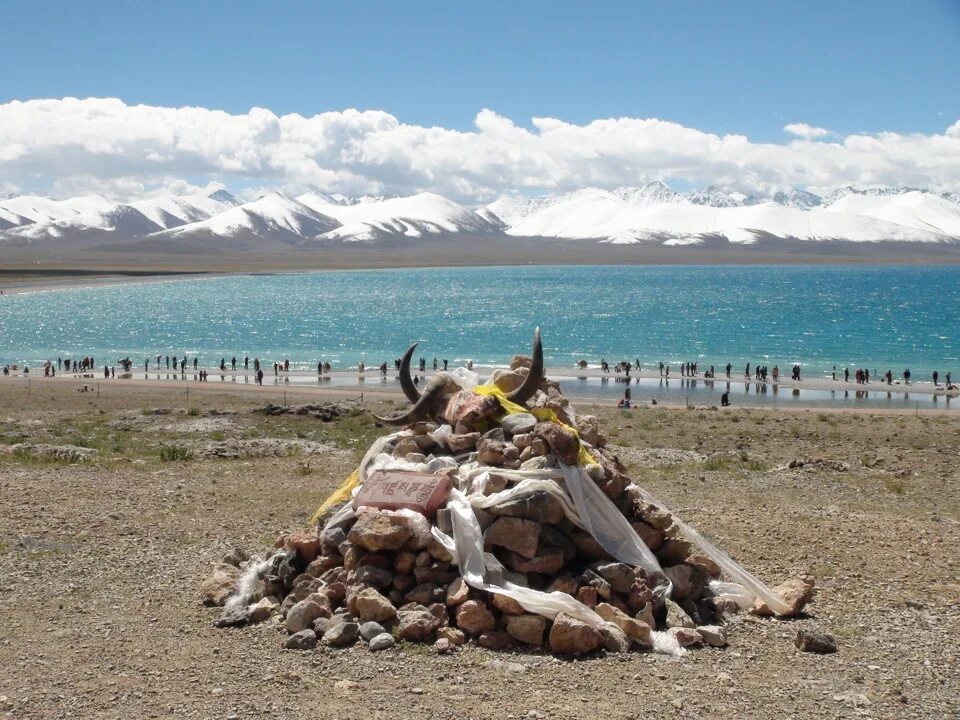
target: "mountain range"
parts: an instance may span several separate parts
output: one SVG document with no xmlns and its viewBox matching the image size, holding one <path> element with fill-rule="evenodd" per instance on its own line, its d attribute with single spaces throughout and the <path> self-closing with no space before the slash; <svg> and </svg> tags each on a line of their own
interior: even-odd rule
<svg viewBox="0 0 960 720">
<path fill-rule="evenodd" d="M 123 247 L 125 242 L 139 246 L 238 250 L 279 244 L 293 248 L 323 248 L 337 245 L 374 246 L 387 243 L 407 243 L 452 237 L 532 238 L 628 245 L 698 246 L 719 241 L 750 245 L 770 238 L 786 241 L 886 242 L 960 244 L 960 196 L 910 188 L 841 188 L 824 197 L 802 189 L 767 194 L 728 192 L 715 186 L 681 193 L 658 181 L 635 187 L 622 187 L 612 190 L 588 188 L 550 196 L 507 195 L 485 206 L 471 208 L 436 194 L 421 193 L 404 197 L 359 197 L 313 192 L 294 197 L 275 191 L 245 203 L 223 189 L 209 194 L 149 197 L 117 202 L 95 194 L 58 200 L 30 195 L 0 197 L 0 246 Z"/>
</svg>

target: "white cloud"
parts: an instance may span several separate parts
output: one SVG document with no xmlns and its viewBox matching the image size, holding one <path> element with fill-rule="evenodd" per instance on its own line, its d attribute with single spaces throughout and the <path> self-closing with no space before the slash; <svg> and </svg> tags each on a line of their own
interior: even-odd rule
<svg viewBox="0 0 960 720">
<path fill-rule="evenodd" d="M 0 175 L 8 185 L 66 194 L 95 191 L 118 197 L 219 183 L 231 188 L 284 187 L 290 189 L 314 188 L 350 194 L 401 194 L 428 190 L 469 202 L 480 202 L 516 189 L 559 191 L 589 186 L 614 187 L 658 179 L 683 181 L 695 186 L 717 185 L 731 190 L 768 191 L 790 187 L 829 188 L 847 184 L 913 185 L 960 192 L 960 121 L 939 134 L 860 134 L 841 137 L 799 122 L 784 128 L 798 138 L 787 143 L 756 143 L 741 135 L 718 135 L 658 119 L 610 118 L 579 125 L 552 118 L 533 118 L 530 130 L 486 108 L 478 114 L 471 132 L 404 124 L 386 112 L 347 110 L 306 117 L 296 114 L 279 116 L 261 107 L 239 115 L 197 107 L 170 108 L 127 104 L 118 99 L 68 98 L 0 104 Z"/>
<path fill-rule="evenodd" d="M 792 123 L 786 125 L 783 129 L 788 133 L 809 140 L 825 137 L 834 134 L 826 129 L 817 127 L 804 123 Z"/>
</svg>

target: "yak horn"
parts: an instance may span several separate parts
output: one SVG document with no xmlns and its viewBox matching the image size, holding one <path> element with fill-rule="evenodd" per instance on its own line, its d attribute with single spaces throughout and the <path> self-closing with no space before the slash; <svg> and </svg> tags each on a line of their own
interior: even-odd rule
<svg viewBox="0 0 960 720">
<path fill-rule="evenodd" d="M 375 419 L 386 424 L 399 426 L 408 425 L 426 419 L 429 413 L 433 408 L 438 397 L 445 387 L 445 382 L 438 382 L 434 383 L 431 381 L 413 407 L 404 414 L 393 417 L 383 417 L 373 414 Z"/>
<path fill-rule="evenodd" d="M 521 386 L 508 394 L 507 398 L 518 405 L 522 405 L 536 394 L 544 377 L 544 361 L 540 330 L 538 326 L 534 333 L 532 360 L 528 374 Z"/>
<path fill-rule="evenodd" d="M 399 370 L 399 379 L 404 394 L 410 402 L 416 404 L 420 399 L 421 395 L 411 377 L 411 360 L 418 343 L 414 343 L 409 348 L 404 355 Z"/>
</svg>

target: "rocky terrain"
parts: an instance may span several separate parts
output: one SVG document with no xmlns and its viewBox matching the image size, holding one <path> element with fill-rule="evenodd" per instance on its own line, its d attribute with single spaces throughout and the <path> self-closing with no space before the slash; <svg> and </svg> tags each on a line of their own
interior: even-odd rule
<svg viewBox="0 0 960 720">
<path fill-rule="evenodd" d="M 228 630 L 213 627 L 219 611 L 200 604 L 200 583 L 225 558 L 269 551 L 277 537 L 304 526 L 313 511 L 353 468 L 373 439 L 386 433 L 367 414 L 349 411 L 327 421 L 310 415 L 262 413 L 267 397 L 207 387 L 185 399 L 169 389 L 113 386 L 98 399 L 63 385 L 10 382 L 0 385 L 0 474 L 0 604 L 4 631 L 0 640 L 0 716 L 14 718 L 89 717 L 573 718 L 662 716 L 667 717 L 952 717 L 960 710 L 956 668 L 960 659 L 960 566 L 959 419 L 947 413 L 929 415 L 804 412 L 592 408 L 631 477 L 769 585 L 807 572 L 817 578 L 817 596 L 805 615 L 789 621 L 737 614 L 727 622 L 727 649 L 703 648 L 677 659 L 650 653 L 594 654 L 572 661 L 529 646 L 498 652 L 471 644 L 455 653 L 437 654 L 430 645 L 402 642 L 375 654 L 360 646 L 285 650 L 286 628 L 272 621 Z M 807 640 L 824 631 L 836 637 L 838 652 L 822 655 L 797 649 L 798 630 Z M 223 455 L 198 451 L 206 446 L 260 449 Z M 316 395 L 290 393 L 290 405 L 316 401 Z M 373 402 L 376 412 L 392 412 L 382 401 Z"/>
</svg>

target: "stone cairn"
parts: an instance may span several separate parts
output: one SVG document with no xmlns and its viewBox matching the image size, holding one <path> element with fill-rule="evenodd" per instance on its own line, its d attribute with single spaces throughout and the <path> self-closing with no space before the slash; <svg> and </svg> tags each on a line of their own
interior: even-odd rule
<svg viewBox="0 0 960 720">
<path fill-rule="evenodd" d="M 495 371 L 489 382 L 501 393 L 485 394 L 463 389 L 453 373 L 436 373 L 420 393 L 410 376 L 411 346 L 401 363 L 401 383 L 414 408 L 398 417 L 377 419 L 404 429 L 378 441 L 359 470 L 359 489 L 323 514 L 316 526 L 280 537 L 272 554 L 263 560 L 233 553 L 202 586 L 203 602 L 224 608 L 215 623 L 224 628 L 275 619 L 287 630 L 286 648 L 311 649 L 317 645 L 346 646 L 362 640 L 373 651 L 390 648 L 399 640 L 433 644 L 438 653 L 450 653 L 468 641 L 496 650 L 545 647 L 560 655 L 654 649 L 677 654 L 694 645 L 726 646 L 725 618 L 751 602 L 757 614 L 775 614 L 763 599 L 721 592 L 722 566 L 694 542 L 668 510 L 654 502 L 631 482 L 592 415 L 575 416 L 559 385 L 545 378 L 538 330 L 532 356 L 514 356 L 508 371 Z M 584 450 L 591 459 L 585 472 L 655 556 L 661 570 L 654 572 L 616 560 L 591 533 L 571 519 L 560 494 L 537 489 L 496 502 L 473 502 L 511 489 L 526 471 L 550 471 L 582 462 Z M 452 514 L 446 506 L 452 487 L 468 496 L 483 537 L 484 584 L 517 586 L 562 596 L 584 612 L 533 612 L 512 597 L 469 584 L 448 544 L 440 540 L 453 534 Z M 773 589 L 779 615 L 797 615 L 813 595 L 813 579 L 801 576 Z M 552 473 L 558 489 L 565 490 L 562 475 Z"/>
</svg>

